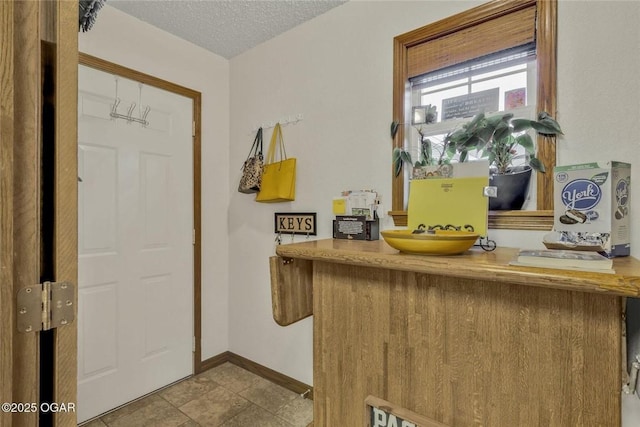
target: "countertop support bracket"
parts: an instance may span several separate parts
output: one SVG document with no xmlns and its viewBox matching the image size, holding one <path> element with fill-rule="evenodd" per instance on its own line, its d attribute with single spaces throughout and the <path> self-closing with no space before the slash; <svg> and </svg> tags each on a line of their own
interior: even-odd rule
<svg viewBox="0 0 640 427">
<path fill-rule="evenodd" d="M 636 391 L 638 383 L 638 378 L 640 370 L 640 354 L 636 356 L 636 360 L 631 365 L 630 379 L 628 384 L 624 386 L 623 391 L 628 394 L 634 394 Z"/>
</svg>

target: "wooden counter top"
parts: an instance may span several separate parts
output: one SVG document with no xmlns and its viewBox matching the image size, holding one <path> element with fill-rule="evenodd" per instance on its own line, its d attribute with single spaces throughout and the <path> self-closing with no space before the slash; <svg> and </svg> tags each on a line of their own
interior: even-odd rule
<svg viewBox="0 0 640 427">
<path fill-rule="evenodd" d="M 327 239 L 278 246 L 275 251 L 280 257 L 331 262 L 342 264 L 407 271 L 452 277 L 488 280 L 533 286 L 633 297 L 640 297 L 640 261 L 632 257 L 614 258 L 614 274 L 515 266 L 510 266 L 509 262 L 517 256 L 518 248 L 498 248 L 492 252 L 486 252 L 479 248 L 474 248 L 462 255 L 450 256 L 434 256 L 402 254 L 388 245 L 384 240 L 372 241 L 362 241 Z"/>
</svg>

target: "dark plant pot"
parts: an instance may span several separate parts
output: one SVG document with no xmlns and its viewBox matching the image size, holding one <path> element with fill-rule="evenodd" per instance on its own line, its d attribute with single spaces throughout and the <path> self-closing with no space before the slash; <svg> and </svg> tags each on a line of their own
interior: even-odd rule
<svg viewBox="0 0 640 427">
<path fill-rule="evenodd" d="M 489 185 L 497 187 L 497 197 L 493 197 L 489 198 L 489 210 L 520 210 L 522 207 L 527 197 L 532 170 L 528 165 L 517 170 L 501 175 L 494 174 L 490 175 L 490 180 Z"/>
</svg>

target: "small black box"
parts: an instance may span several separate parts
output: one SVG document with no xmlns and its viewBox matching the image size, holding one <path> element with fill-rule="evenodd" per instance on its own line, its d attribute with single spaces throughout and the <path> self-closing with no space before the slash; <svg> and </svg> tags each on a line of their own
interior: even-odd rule
<svg viewBox="0 0 640 427">
<path fill-rule="evenodd" d="M 367 220 L 365 216 L 336 216 L 336 218 L 333 222 L 333 238 L 338 239 L 367 240 L 379 240 L 379 219 Z"/>
</svg>

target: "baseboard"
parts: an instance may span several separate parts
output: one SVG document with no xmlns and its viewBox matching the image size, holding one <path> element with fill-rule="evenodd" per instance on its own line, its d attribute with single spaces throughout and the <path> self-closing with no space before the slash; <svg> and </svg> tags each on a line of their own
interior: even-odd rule
<svg viewBox="0 0 640 427">
<path fill-rule="evenodd" d="M 248 359 L 234 353 L 227 351 L 218 355 L 212 357 L 201 362 L 197 368 L 195 373 L 200 373 L 213 368 L 227 362 L 231 363 L 257 375 L 309 399 L 313 400 L 313 387 Z"/>
<path fill-rule="evenodd" d="M 202 361 L 197 365 L 195 367 L 195 374 L 198 374 L 207 370 L 211 369 L 224 363 L 230 361 L 230 355 L 233 353 L 227 351 Z"/>
</svg>

